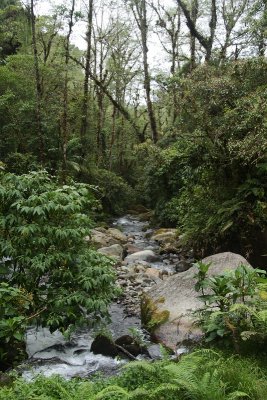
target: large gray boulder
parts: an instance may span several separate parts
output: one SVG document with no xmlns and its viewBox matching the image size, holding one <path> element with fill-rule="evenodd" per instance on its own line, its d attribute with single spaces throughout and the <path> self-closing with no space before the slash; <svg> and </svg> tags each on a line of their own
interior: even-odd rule
<svg viewBox="0 0 267 400">
<path fill-rule="evenodd" d="M 188 270 L 171 276 L 153 287 L 153 288 L 146 293 L 155 301 L 163 297 L 165 302 L 159 304 L 159 310 L 168 310 L 170 313 L 169 321 L 157 329 L 156 335 L 160 341 L 170 348 L 175 349 L 177 344 L 181 342 L 189 336 L 194 337 L 201 335 L 201 331 L 193 325 L 193 319 L 190 313 L 201 307 L 203 303 L 198 298 L 198 294 L 194 288 L 196 282 L 194 276 L 197 272 L 197 267 L 192 267 Z M 213 255 L 202 260 L 205 263 L 211 263 L 208 275 L 210 276 L 220 274 L 227 270 L 235 270 L 240 264 L 251 265 L 242 256 L 230 252 L 226 252 Z"/>
<path fill-rule="evenodd" d="M 155 251 L 149 250 L 142 250 L 144 251 L 139 251 L 132 254 L 128 256 L 124 259 L 124 263 L 127 264 L 131 264 L 142 261 L 148 262 L 152 262 L 157 261 L 158 258 L 154 252 Z"/>
<path fill-rule="evenodd" d="M 100 253 L 109 257 L 113 257 L 116 261 L 121 261 L 122 259 L 123 251 L 123 247 L 119 244 L 115 244 L 107 247 L 103 247 L 97 250 Z"/>
<path fill-rule="evenodd" d="M 108 235 L 112 238 L 118 242 L 122 243 L 126 243 L 127 242 L 127 238 L 125 234 L 122 233 L 119 229 L 113 228 L 109 228 L 107 231 Z"/>
</svg>

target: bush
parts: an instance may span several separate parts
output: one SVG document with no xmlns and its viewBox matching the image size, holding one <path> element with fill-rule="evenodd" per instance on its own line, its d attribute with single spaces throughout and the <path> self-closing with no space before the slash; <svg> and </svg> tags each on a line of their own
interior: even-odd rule
<svg viewBox="0 0 267 400">
<path fill-rule="evenodd" d="M 201 263 L 196 264 L 198 271 L 196 275 L 197 281 L 195 289 L 202 294 L 198 297 L 204 302 L 204 307 L 196 313 L 199 317 L 198 323 L 202 328 L 206 336 L 206 340 L 209 341 L 219 338 L 225 339 L 230 338 L 237 352 L 239 352 L 242 346 L 242 342 L 247 342 L 251 341 L 255 347 L 265 348 L 267 340 L 267 280 L 261 277 L 266 272 L 241 265 L 236 270 L 227 272 L 223 274 L 210 277 L 206 276 L 210 265 Z"/>
<path fill-rule="evenodd" d="M 103 169 L 92 169 L 84 176 L 85 180 L 98 187 L 98 196 L 103 206 L 104 211 L 111 214 L 120 215 L 125 211 L 133 204 L 135 204 L 135 195 L 133 190 L 123 179 L 123 178 L 115 174 L 114 172 Z"/>
<path fill-rule="evenodd" d="M 107 314 L 108 305 L 116 294 L 115 279 L 115 273 L 112 267 L 113 261 L 90 249 L 84 239 L 93 223 L 91 216 L 95 211 L 98 205 L 93 195 L 93 188 L 87 185 L 73 183 L 61 186 L 43 170 L 20 176 L 2 173 L 0 177 L 0 247 L 2 258 L 0 265 L 1 280 L 8 282 L 13 288 L 19 288 L 32 299 L 29 306 L 22 315 L 26 315 L 28 323 L 33 322 L 49 327 L 51 331 L 58 329 L 65 330 L 73 325 L 82 324 L 87 322 L 86 314 L 90 314 L 90 319 L 94 321 Z"/>
</svg>

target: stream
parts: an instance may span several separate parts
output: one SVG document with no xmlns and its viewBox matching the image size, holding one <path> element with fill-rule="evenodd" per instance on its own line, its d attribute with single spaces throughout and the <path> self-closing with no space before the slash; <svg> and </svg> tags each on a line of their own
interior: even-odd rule
<svg viewBox="0 0 267 400">
<path fill-rule="evenodd" d="M 41 373 L 47 376 L 58 374 L 68 379 L 72 377 L 86 377 L 98 371 L 106 375 L 113 375 L 126 361 L 100 355 L 93 354 L 90 349 L 93 339 L 93 332 L 87 329 L 78 330 L 72 335 L 70 340 L 66 340 L 58 330 L 52 334 L 45 328 L 37 328 L 32 327 L 27 331 L 26 338 L 26 348 L 29 358 L 20 368 L 23 378 L 30 379 L 36 375 Z M 147 222 L 140 221 L 138 217 L 127 215 L 113 221 L 113 227 L 118 228 L 130 239 L 132 244 L 137 248 L 141 250 L 152 250 L 157 254 L 159 247 L 157 243 L 149 238 L 153 231 L 146 228 Z M 111 323 L 106 327 L 112 334 L 116 338 L 129 333 L 129 328 L 141 329 L 140 319 L 136 316 L 129 316 L 125 311 L 124 305 L 115 303 L 110 306 Z M 177 261 L 177 256 L 162 256 L 158 255 L 155 261 L 148 264 L 154 268 L 174 272 L 174 266 Z"/>
</svg>

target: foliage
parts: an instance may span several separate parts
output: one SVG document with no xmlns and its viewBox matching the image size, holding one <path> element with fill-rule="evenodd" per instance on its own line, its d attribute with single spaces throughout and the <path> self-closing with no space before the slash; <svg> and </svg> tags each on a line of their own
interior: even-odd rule
<svg viewBox="0 0 267 400">
<path fill-rule="evenodd" d="M 164 298 L 159 298 L 156 302 L 151 299 L 148 295 L 144 294 L 143 294 L 141 299 L 141 303 L 140 307 L 141 311 L 141 318 L 142 326 L 146 329 L 151 333 L 153 333 L 156 329 L 158 327 L 168 321 L 169 316 L 169 312 L 168 310 L 164 310 L 160 311 L 157 306 L 161 303 L 164 303 Z"/>
<path fill-rule="evenodd" d="M 114 214 L 119 215 L 126 210 L 133 204 L 135 203 L 135 196 L 132 188 L 125 182 L 123 178 L 115 174 L 114 172 L 98 168 L 100 169 L 91 169 L 85 174 L 84 179 L 95 185 L 99 188 L 100 196 L 103 207 L 106 212 Z"/>
<path fill-rule="evenodd" d="M 27 25 L 27 17 L 26 10 L 21 6 L 19 1 L 8 1 L 0 7 L 0 65 L 6 57 L 17 52 L 18 49 L 25 43 L 25 39 L 30 28 Z"/>
<path fill-rule="evenodd" d="M 25 330 L 28 324 L 26 316 L 32 303 L 32 296 L 24 290 L 19 288 L 11 287 L 3 281 L 0 285 L 0 312 L 1 316 L 0 327 L 0 370 L 10 367 L 9 360 L 13 359 L 20 360 L 20 357 L 24 356 L 23 346 L 21 342 L 23 342 Z"/>
<path fill-rule="evenodd" d="M 71 183 L 67 185 L 60 186 L 54 178 L 49 176 L 45 171 L 37 171 L 29 174 L 17 176 L 9 173 L 1 173 L 0 198 L 0 226 L 1 234 L 0 245 L 2 258 L 1 263 L 1 278 L 14 288 L 19 288 L 29 295 L 31 300 L 27 314 L 27 319 L 49 327 L 52 332 L 58 328 L 65 330 L 73 324 L 81 324 L 87 321 L 86 315 L 90 315 L 95 320 L 102 316 L 107 314 L 107 306 L 116 294 L 116 289 L 114 285 L 115 273 L 112 269 L 113 261 L 90 249 L 84 239 L 92 225 L 92 217 L 98 205 L 93 195 L 93 188 L 87 185 Z"/>
<path fill-rule="evenodd" d="M 209 350 L 201 350 L 185 356 L 178 362 L 157 362 L 153 363 L 143 362 L 134 362 L 127 365 L 119 376 L 95 381 L 81 380 L 74 380 L 68 381 L 56 376 L 49 378 L 38 376 L 34 382 L 25 382 L 20 378 L 16 380 L 11 388 L 0 388 L 0 400 L 22 400 L 30 398 L 50 400 L 68 399 L 101 400 L 138 400 L 142 399 L 155 400 L 183 400 L 187 399 L 202 400 L 220 400 L 241 399 L 266 400 L 266 368 L 261 368 L 254 360 L 225 355 Z"/>
<path fill-rule="evenodd" d="M 267 65 L 265 59 L 252 59 L 222 65 L 218 67 L 208 65 L 198 66 L 190 76 L 176 75 L 178 114 L 171 136 L 163 138 L 158 147 L 146 144 L 139 148 L 140 159 L 146 160 L 141 166 L 142 174 L 139 190 L 145 200 L 156 208 L 156 216 L 162 225 L 176 224 L 183 235 L 183 242 L 193 247 L 199 256 L 216 251 L 230 250 L 244 254 L 264 254 L 266 247 L 264 235 L 267 224 L 266 206 L 267 202 L 266 169 L 266 97 Z"/>
<path fill-rule="evenodd" d="M 241 265 L 233 271 L 228 271 L 223 274 L 214 276 L 207 276 L 209 265 L 201 263 L 197 263 L 198 272 L 195 276 L 197 279 L 195 286 L 196 291 L 203 293 L 198 297 L 204 302 L 204 308 L 198 311 L 199 319 L 199 323 L 203 329 L 206 336 L 206 341 L 211 341 L 219 337 L 224 338 L 231 337 L 236 350 L 240 351 L 240 342 L 245 341 L 257 342 L 257 346 L 261 343 L 264 348 L 267 338 L 267 304 L 266 300 L 267 296 L 267 286 L 266 279 L 261 278 L 265 271 Z"/>
</svg>

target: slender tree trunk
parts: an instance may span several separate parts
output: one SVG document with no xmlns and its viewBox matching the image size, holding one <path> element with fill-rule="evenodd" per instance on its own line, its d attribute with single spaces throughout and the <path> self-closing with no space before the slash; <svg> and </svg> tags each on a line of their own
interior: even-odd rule
<svg viewBox="0 0 267 400">
<path fill-rule="evenodd" d="M 116 134 L 116 125 L 117 111 L 115 107 L 113 105 L 112 120 L 112 129 L 110 145 L 109 154 L 109 170 L 112 170 L 112 157 L 113 147 L 115 142 Z"/>
<path fill-rule="evenodd" d="M 103 99 L 104 99 L 103 94 L 100 88 L 96 88 L 97 92 L 97 102 L 98 106 L 97 119 L 97 160 L 98 166 L 104 158 L 103 149 L 104 147 L 103 138 L 104 140 L 102 131 L 103 129 L 104 112 L 104 108 Z"/>
<path fill-rule="evenodd" d="M 69 27 L 65 43 L 65 74 L 64 78 L 63 101 L 63 106 L 62 125 L 61 130 L 62 128 L 62 150 L 63 154 L 62 159 L 62 177 L 64 183 L 66 181 L 67 169 L 67 148 L 69 132 L 68 119 L 68 79 L 69 81 L 68 74 L 68 68 L 70 57 L 70 38 L 72 30 L 74 23 L 73 21 L 75 4 L 75 0 L 72 0 L 72 4 L 69 17 L 69 24 L 68 22 Z"/>
<path fill-rule="evenodd" d="M 211 0 L 211 18 L 209 23 L 210 31 L 210 35 L 208 41 L 208 45 L 206 55 L 206 61 L 210 61 L 211 57 L 213 44 L 215 35 L 215 32 L 217 24 L 217 11 L 216 0 Z"/>
<path fill-rule="evenodd" d="M 44 164 L 45 153 L 44 146 L 44 137 L 42 128 L 41 111 L 42 90 L 41 79 L 38 57 L 36 37 L 36 18 L 34 12 L 34 0 L 31 0 L 30 7 L 31 22 L 32 38 L 32 43 L 34 59 L 35 80 L 36 98 L 36 107 L 35 111 L 36 115 L 36 126 L 37 134 L 39 145 L 39 160 L 42 165 Z"/>
<path fill-rule="evenodd" d="M 99 61 L 99 81 L 101 82 L 101 86 L 97 87 L 97 99 L 98 107 L 97 130 L 97 154 L 98 164 L 105 160 L 104 150 L 105 146 L 105 139 L 103 134 L 104 112 L 104 94 L 101 87 L 105 87 L 104 66 L 103 48 L 103 44 L 101 40 L 100 42 Z"/>
<path fill-rule="evenodd" d="M 266 44 L 266 35 L 267 25 L 266 21 L 267 5 L 267 1 L 265 0 L 264 2 L 263 19 L 264 21 L 259 31 L 259 38 L 258 49 L 258 53 L 259 57 L 263 57 L 265 56 Z"/>
<path fill-rule="evenodd" d="M 132 6 L 132 8 L 136 22 L 140 31 L 141 37 L 142 48 L 143 58 L 144 80 L 144 87 L 146 95 L 147 108 L 150 125 L 151 129 L 152 137 L 153 142 L 156 143 L 158 140 L 158 133 L 156 120 L 152 102 L 151 97 L 151 80 L 149 70 L 148 57 L 147 36 L 148 32 L 147 13 L 146 4 L 146 0 L 136 0 Z"/>
<path fill-rule="evenodd" d="M 86 154 L 86 137 L 88 126 L 88 112 L 89 90 L 89 76 L 91 59 L 92 35 L 92 30 L 93 8 L 93 0 L 89 0 L 88 9 L 88 24 L 86 36 L 87 44 L 86 58 L 85 67 L 85 72 L 83 90 L 82 110 L 81 123 L 80 135 L 81 145 L 81 155 L 83 159 Z"/>
<path fill-rule="evenodd" d="M 190 31 L 190 70 L 193 71 L 193 70 L 196 66 L 196 38 Z M 191 7 L 191 14 L 193 23 L 196 25 L 198 14 L 198 0 L 192 0 Z"/>
</svg>

